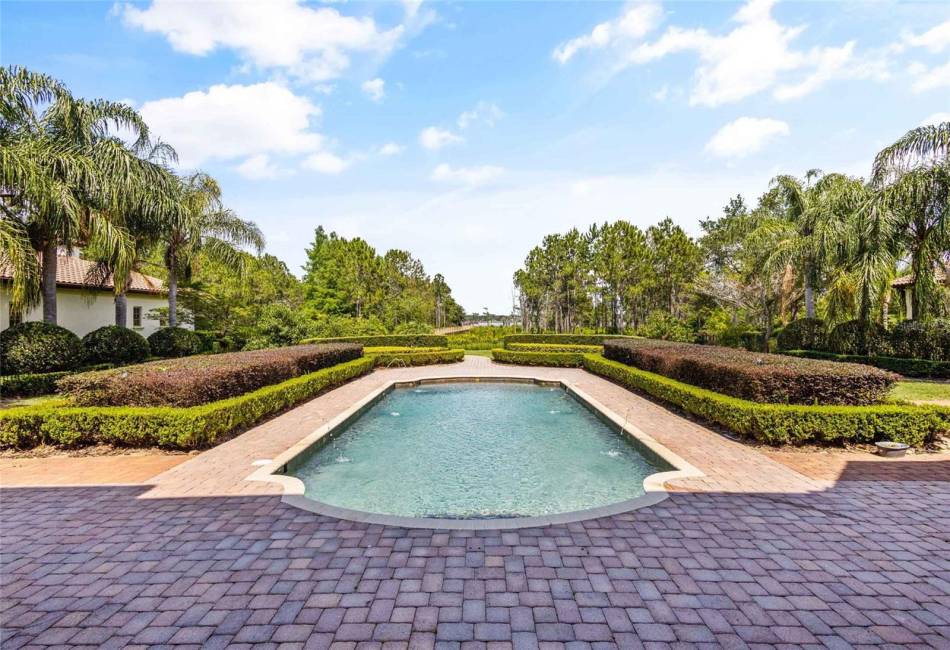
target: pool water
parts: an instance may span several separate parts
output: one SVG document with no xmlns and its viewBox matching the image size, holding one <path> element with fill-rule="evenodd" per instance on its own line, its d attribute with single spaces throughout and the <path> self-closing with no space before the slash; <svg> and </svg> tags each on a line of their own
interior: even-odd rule
<svg viewBox="0 0 950 650">
<path fill-rule="evenodd" d="M 464 384 L 426 384 L 415 387 L 393 389 L 346 426 L 290 464 L 290 474 L 304 481 L 306 497 L 334 506 L 366 512 L 411 517 L 468 518 L 534 516 L 577 511 L 616 503 L 643 495 L 643 478 L 672 467 L 559 387 L 504 383 L 468 383 Z"/>
</svg>

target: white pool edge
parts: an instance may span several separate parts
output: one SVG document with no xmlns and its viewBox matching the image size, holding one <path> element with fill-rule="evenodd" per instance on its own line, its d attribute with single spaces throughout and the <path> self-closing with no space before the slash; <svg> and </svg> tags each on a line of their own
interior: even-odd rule
<svg viewBox="0 0 950 650">
<path fill-rule="evenodd" d="M 664 483 L 674 479 L 705 476 L 702 472 L 640 429 L 634 426 L 572 383 L 562 379 L 551 379 L 528 375 L 516 377 L 454 377 L 426 377 L 413 380 L 393 380 L 373 390 L 348 408 L 303 438 L 272 460 L 252 473 L 246 480 L 276 483 L 283 488 L 282 502 L 305 511 L 351 521 L 407 528 L 457 530 L 508 530 L 566 524 L 620 514 L 657 504 L 669 496 Z M 284 466 L 390 390 L 402 386 L 444 382 L 459 383 L 499 383 L 530 382 L 542 384 L 557 384 L 617 425 L 618 429 L 634 438 L 676 469 L 655 473 L 643 479 L 644 494 L 638 497 L 609 505 L 557 514 L 526 517 L 475 519 L 422 518 L 397 516 L 353 510 L 330 505 L 305 496 L 305 484 L 298 478 L 279 473 Z"/>
</svg>

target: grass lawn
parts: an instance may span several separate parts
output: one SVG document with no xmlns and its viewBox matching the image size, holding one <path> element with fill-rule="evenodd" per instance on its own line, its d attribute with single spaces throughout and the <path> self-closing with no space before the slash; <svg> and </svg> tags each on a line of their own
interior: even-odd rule
<svg viewBox="0 0 950 650">
<path fill-rule="evenodd" d="M 921 380 L 902 380 L 897 383 L 890 393 L 889 397 L 896 400 L 913 401 L 945 401 L 950 403 L 950 382 L 941 382 Z"/>
<path fill-rule="evenodd" d="M 479 356 L 491 358 L 491 350 L 466 350 L 465 352 L 466 356 Z"/>
</svg>

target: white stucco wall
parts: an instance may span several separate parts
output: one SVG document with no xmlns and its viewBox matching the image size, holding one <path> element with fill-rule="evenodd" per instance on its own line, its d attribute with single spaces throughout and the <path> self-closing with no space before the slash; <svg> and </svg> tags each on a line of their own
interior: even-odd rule
<svg viewBox="0 0 950 650">
<path fill-rule="evenodd" d="M 80 337 L 97 328 L 115 323 L 114 295 L 109 291 L 86 291 L 77 289 L 57 288 L 57 324 L 72 331 Z M 138 293 L 127 293 L 128 311 L 128 326 L 146 337 L 160 328 L 160 322 L 147 317 L 151 310 L 167 306 L 167 298 L 162 295 Z M 0 287 L 0 330 L 8 328 L 10 323 L 9 294 L 9 286 L 5 284 Z M 40 304 L 24 316 L 25 321 L 42 321 L 42 308 Z M 142 327 L 133 327 L 133 319 L 134 307 L 142 307 Z M 191 325 L 183 325 L 190 329 Z"/>
</svg>

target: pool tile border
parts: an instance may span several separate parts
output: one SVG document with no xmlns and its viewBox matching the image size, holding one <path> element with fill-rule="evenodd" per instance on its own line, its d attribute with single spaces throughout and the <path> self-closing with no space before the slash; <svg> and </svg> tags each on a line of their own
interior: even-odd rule
<svg viewBox="0 0 950 650">
<path fill-rule="evenodd" d="M 703 472 L 573 384 L 569 381 L 531 376 L 470 376 L 438 376 L 407 380 L 392 380 L 374 390 L 337 415 L 248 476 L 246 480 L 274 483 L 283 488 L 282 502 L 305 511 L 350 521 L 406 528 L 452 530 L 510 530 L 572 523 L 625 513 L 660 503 L 669 496 L 664 484 L 670 480 L 706 476 Z M 539 385 L 559 385 L 584 404 L 619 427 L 621 431 L 632 437 L 676 469 L 652 474 L 643 480 L 645 495 L 606 506 L 544 516 L 483 519 L 415 518 L 365 512 L 337 507 L 306 497 L 304 483 L 297 478 L 281 473 L 294 459 L 335 430 L 359 415 L 391 390 L 400 387 L 410 387 L 435 383 L 533 383 Z"/>
</svg>

